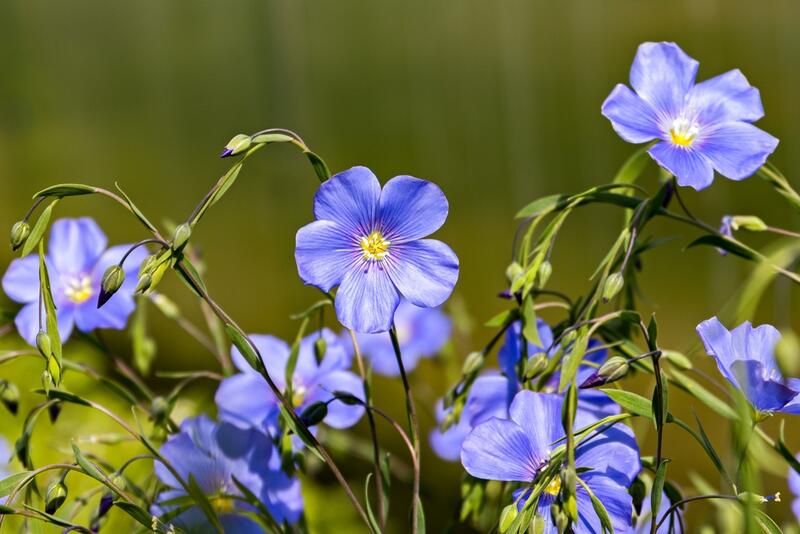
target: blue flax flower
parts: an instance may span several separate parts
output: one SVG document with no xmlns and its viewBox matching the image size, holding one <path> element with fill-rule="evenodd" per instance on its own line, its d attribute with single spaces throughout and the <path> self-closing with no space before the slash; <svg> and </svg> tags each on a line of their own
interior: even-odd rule
<svg viewBox="0 0 800 534">
<path fill-rule="evenodd" d="M 603 104 L 602 113 L 610 120 L 615 131 L 625 140 L 632 143 L 658 142 L 647 151 L 657 163 L 675 176 L 679 184 L 701 190 L 713 183 L 714 171 L 730 179 L 741 180 L 754 174 L 776 147 L 779 140 L 751 124 L 764 116 L 759 90 L 751 86 L 743 74 L 737 69 L 699 83 L 694 83 L 699 64 L 674 43 L 648 43 L 640 45 L 630 71 L 630 84 L 633 90 L 622 84 L 617 85 Z"/>
<path fill-rule="evenodd" d="M 66 341 L 74 327 L 87 333 L 99 328 L 124 329 L 128 319 L 135 307 L 133 295 L 137 281 L 137 272 L 147 253 L 144 248 L 137 248 L 125 261 L 126 280 L 115 296 L 100 309 L 96 308 L 103 272 L 110 266 L 118 262 L 131 245 L 115 246 L 107 249 L 107 237 L 91 218 L 58 219 L 52 226 L 46 259 L 58 320 L 60 338 Z M 3 289 L 11 299 L 24 305 L 15 318 L 15 324 L 21 336 L 29 343 L 33 345 L 39 329 L 39 278 L 38 255 L 32 254 L 26 257 L 12 261 L 2 280 Z"/>
<path fill-rule="evenodd" d="M 421 358 L 430 357 L 438 353 L 450 337 L 451 327 L 450 319 L 439 308 L 420 308 L 403 299 L 395 312 L 394 321 L 404 366 L 407 372 L 413 370 Z M 378 334 L 358 334 L 357 338 L 361 351 L 370 361 L 375 372 L 387 376 L 399 376 L 399 369 L 390 338 L 385 332 Z M 343 341 L 348 348 L 353 348 L 349 335 L 345 332 Z"/>
<path fill-rule="evenodd" d="M 449 297 L 458 278 L 459 260 L 448 246 L 438 240 L 422 239 L 441 227 L 448 214 L 448 202 L 440 188 L 431 182 L 408 176 L 398 176 L 388 181 L 382 189 L 375 175 L 366 167 L 355 167 L 336 175 L 321 185 L 314 199 L 314 215 L 317 220 L 297 231 L 295 257 L 300 277 L 306 283 L 327 292 L 338 286 L 335 303 L 338 319 L 344 326 L 361 333 L 374 333 L 388 331 L 401 296 L 420 307 L 437 307 Z"/>
<path fill-rule="evenodd" d="M 304 338 L 301 343 L 291 388 L 292 394 L 291 401 L 299 413 L 316 401 L 326 402 L 333 398 L 332 392 L 340 391 L 352 394 L 359 398 L 363 397 L 363 386 L 360 378 L 350 371 L 351 358 L 338 337 L 327 328 Z M 233 361 L 241 372 L 222 380 L 215 397 L 221 419 L 238 425 L 266 428 L 272 435 L 276 432 L 279 413 L 279 403 L 260 374 L 252 369 L 238 350 L 233 348 Z M 275 337 L 267 335 L 254 335 L 250 337 L 262 355 L 271 376 L 279 388 L 286 390 L 285 372 L 291 349 L 287 343 Z M 362 406 L 345 404 L 339 401 L 333 401 L 328 404 L 328 413 L 322 422 L 339 430 L 356 424 L 365 411 Z M 326 342 L 327 348 L 321 362 L 317 362 L 314 350 L 315 340 L 321 335 Z"/>
<path fill-rule="evenodd" d="M 468 474 L 481 479 L 523 483 L 514 495 L 519 507 L 523 506 L 534 483 L 545 482 L 546 486 L 538 499 L 537 512 L 545 522 L 544 533 L 558 533 L 549 509 L 559 496 L 561 479 L 557 476 L 548 481 L 540 478 L 564 435 L 561 423 L 563 396 L 523 390 L 516 395 L 509 410 L 510 419 L 493 418 L 475 427 L 464 442 L 461 454 L 462 463 Z M 638 449 L 632 431 L 623 425 L 616 425 L 593 434 L 575 448 L 575 462 L 579 478 L 605 506 L 615 532 L 628 532 L 632 526 L 632 499 L 627 489 L 641 469 Z M 592 505 L 590 496 L 579 482 L 577 489 L 578 520 L 574 527 L 576 533 L 602 533 L 602 527 Z M 576 430 L 594 422 L 595 417 L 579 410 L 575 423 Z"/>
<path fill-rule="evenodd" d="M 800 475 L 790 466 L 788 476 L 788 482 L 789 488 L 794 498 L 791 505 L 792 511 L 796 519 L 800 522 Z M 800 460 L 800 456 L 798 456 L 798 460 Z"/>
<path fill-rule="evenodd" d="M 215 423 L 204 415 L 186 420 L 181 424 L 180 432 L 170 437 L 162 447 L 160 453 L 186 483 L 191 475 L 208 498 L 217 513 L 226 532 L 249 533 L 260 533 L 264 530 L 256 521 L 239 514 L 255 511 L 252 506 L 238 499 L 243 496 L 234 482 L 234 478 L 258 497 L 278 523 L 294 523 L 299 519 L 303 506 L 299 480 L 289 477 L 279 469 L 280 459 L 268 436 L 252 428 L 244 429 L 228 423 Z M 155 472 L 159 479 L 168 489 L 159 494 L 153 508 L 153 514 L 160 515 L 169 512 L 175 505 L 169 502 L 187 495 L 181 483 L 163 463 L 155 462 Z M 199 507 L 191 507 L 170 521 L 188 532 L 216 532 Z"/>
<path fill-rule="evenodd" d="M 774 355 L 774 349 L 780 338 L 780 333 L 770 325 L 762 325 L 754 328 L 750 322 L 745 322 L 731 331 L 727 330 L 716 316 L 697 325 L 697 331 L 705 346 L 706 352 L 715 358 L 719 370 L 728 381 L 742 392 L 755 409 L 763 413 L 770 413 L 778 411 L 790 413 L 800 413 L 800 379 L 784 378 L 778 368 Z"/>
</svg>

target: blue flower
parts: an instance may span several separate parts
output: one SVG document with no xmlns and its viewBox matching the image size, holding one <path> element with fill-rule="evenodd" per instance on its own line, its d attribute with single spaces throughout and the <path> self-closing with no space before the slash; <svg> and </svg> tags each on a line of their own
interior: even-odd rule
<svg viewBox="0 0 800 534">
<path fill-rule="evenodd" d="M 791 505 L 792 511 L 796 519 L 800 521 L 800 476 L 794 469 L 789 467 L 788 482 L 789 488 L 794 497 Z M 798 460 L 800 460 L 800 455 L 797 456 Z"/>
<path fill-rule="evenodd" d="M 545 488 L 539 498 L 537 512 L 545 520 L 545 533 L 554 533 L 558 530 L 552 520 L 549 508 L 556 500 L 560 490 L 560 480 L 557 476 L 549 481 L 539 480 L 544 468 L 551 460 L 558 441 L 564 437 L 561 421 L 562 396 L 524 390 L 516 395 L 509 410 L 510 419 L 493 418 L 476 426 L 465 440 L 462 448 L 461 459 L 463 466 L 470 475 L 481 479 L 523 483 L 513 495 L 521 507 L 535 482 L 547 482 Z M 575 448 L 575 464 L 579 471 L 578 476 L 605 506 L 615 532 L 626 532 L 632 528 L 632 499 L 627 489 L 641 469 L 638 448 L 632 432 L 625 425 L 615 425 L 587 438 Z M 579 519 L 574 527 L 576 533 L 602 533 L 602 527 L 592 505 L 590 497 L 582 485 L 578 483 L 576 496 Z M 593 416 L 579 410 L 575 423 L 576 430 L 594 421 Z"/>
<path fill-rule="evenodd" d="M 715 358 L 719 370 L 728 381 L 742 392 L 755 409 L 763 413 L 770 413 L 778 411 L 790 413 L 800 413 L 800 379 L 785 379 L 778 368 L 774 355 L 774 349 L 780 338 L 780 333 L 770 325 L 762 325 L 754 328 L 749 321 L 730 331 L 725 328 L 716 316 L 697 325 L 697 332 L 704 344 L 706 352 Z"/>
<path fill-rule="evenodd" d="M 90 218 L 59 219 L 52 225 L 46 259 L 54 300 L 57 310 L 59 333 L 62 341 L 68 339 L 74 327 L 83 332 L 90 332 L 100 328 L 124 329 L 128 319 L 135 307 L 133 295 L 137 282 L 138 270 L 147 253 L 144 248 L 138 248 L 128 257 L 124 265 L 126 280 L 114 298 L 99 310 L 97 304 L 103 273 L 110 265 L 117 264 L 131 245 L 115 246 L 107 249 L 107 238 L 97 224 Z M 39 278 L 38 255 L 33 254 L 26 257 L 12 261 L 2 280 L 3 289 L 11 299 L 24 305 L 17 315 L 15 321 L 19 334 L 33 346 L 39 329 Z"/>
<path fill-rule="evenodd" d="M 234 478 L 261 500 L 276 521 L 294 523 L 299 519 L 303 507 L 299 481 L 289 477 L 279 469 L 280 459 L 268 436 L 253 429 L 244 429 L 228 423 L 214 423 L 206 415 L 184 420 L 178 434 L 172 435 L 161 448 L 161 454 L 185 482 L 192 476 L 214 507 L 226 532 L 249 533 L 261 533 L 264 529 L 255 521 L 240 514 L 254 509 L 236 497 L 242 496 L 233 480 Z M 169 501 L 186 495 L 185 489 L 164 464 L 155 462 L 155 471 L 160 481 L 169 488 L 158 495 L 152 511 L 158 516 L 170 511 Z M 186 530 L 193 532 L 216 532 L 198 507 L 191 507 L 170 521 Z"/>
<path fill-rule="evenodd" d="M 315 402 L 326 402 L 333 398 L 332 392 L 340 391 L 352 394 L 359 398 L 363 397 L 362 380 L 349 370 L 351 359 L 338 337 L 327 328 L 304 338 L 301 343 L 292 384 L 292 402 L 299 413 Z M 239 425 L 266 429 L 272 434 L 276 433 L 279 413 L 279 403 L 268 387 L 262 376 L 249 366 L 239 351 L 233 348 L 233 361 L 241 372 L 222 380 L 215 397 L 220 419 Z M 276 385 L 282 390 L 286 390 L 285 372 L 291 349 L 287 343 L 275 337 L 267 335 L 253 335 L 249 337 L 259 350 Z M 342 429 L 355 425 L 364 413 L 364 407 L 357 405 L 348 405 L 338 401 L 328 403 L 328 412 L 323 423 L 335 428 Z M 314 351 L 314 342 L 321 335 L 326 342 L 327 348 L 322 361 L 318 363 Z"/>
<path fill-rule="evenodd" d="M 639 48 L 630 71 L 630 84 L 633 90 L 622 84 L 617 85 L 603 104 L 602 113 L 610 120 L 615 131 L 625 140 L 632 143 L 658 142 L 647 151 L 657 163 L 675 176 L 679 184 L 701 190 L 713 183 L 714 171 L 730 179 L 741 180 L 754 174 L 776 147 L 779 140 L 751 124 L 764 116 L 759 90 L 751 86 L 740 70 L 733 70 L 700 83 L 694 83 L 699 63 L 673 43 L 643 43 Z"/>
<path fill-rule="evenodd" d="M 394 321 L 400 346 L 404 367 L 407 372 L 414 370 L 420 358 L 431 357 L 438 353 L 450 337 L 451 327 L 450 319 L 438 308 L 420 308 L 403 299 L 395 312 Z M 357 338 L 361 351 L 370 361 L 375 372 L 387 376 L 399 376 L 399 369 L 390 338 L 385 332 L 380 334 L 358 334 Z M 348 348 L 353 348 L 349 335 L 345 332 L 343 341 Z"/>
<path fill-rule="evenodd" d="M 442 191 L 433 183 L 408 176 L 398 176 L 388 181 L 382 189 L 375 175 L 366 167 L 355 167 L 334 176 L 321 185 L 315 196 L 314 207 L 315 221 L 297 231 L 295 257 L 300 277 L 308 285 L 315 286 L 326 292 L 338 286 L 335 303 L 338 320 L 347 328 L 363 333 L 375 333 L 389 331 L 393 316 L 402 296 L 419 307 L 435 307 L 441 305 L 450 295 L 458 278 L 459 260 L 448 246 L 438 240 L 422 239 L 441 227 L 448 214 L 448 203 Z"/>
</svg>

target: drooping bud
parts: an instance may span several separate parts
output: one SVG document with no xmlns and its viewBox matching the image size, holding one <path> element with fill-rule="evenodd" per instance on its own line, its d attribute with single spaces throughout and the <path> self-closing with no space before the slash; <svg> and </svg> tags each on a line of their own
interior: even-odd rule
<svg viewBox="0 0 800 534">
<path fill-rule="evenodd" d="M 10 235 L 10 241 L 12 250 L 15 251 L 22 247 L 30 234 L 30 225 L 25 221 L 17 221 L 12 227 Z"/>
<path fill-rule="evenodd" d="M 513 285 L 516 280 L 524 273 L 522 266 L 516 262 L 512 262 L 507 268 L 505 272 L 506 279 L 510 285 Z"/>
<path fill-rule="evenodd" d="M 349 392 L 337 390 L 331 394 L 339 401 L 347 405 L 362 405 L 363 403 L 359 398 Z"/>
<path fill-rule="evenodd" d="M 767 230 L 768 227 L 764 221 L 757 216 L 743 215 L 739 215 L 731 217 L 730 224 L 731 228 L 735 231 L 741 229 L 753 232 L 759 232 Z"/>
<path fill-rule="evenodd" d="M 317 401 L 308 406 L 301 414 L 300 417 L 307 427 L 314 426 L 322 422 L 328 413 L 328 407 L 326 402 Z"/>
<path fill-rule="evenodd" d="M 48 414 L 51 424 L 55 424 L 61 412 L 62 408 L 62 402 L 55 402 L 48 405 Z"/>
<path fill-rule="evenodd" d="M 166 399 L 162 396 L 155 396 L 151 402 L 150 409 L 150 416 L 151 420 L 157 423 L 165 420 L 168 415 L 169 411 L 169 404 Z"/>
<path fill-rule="evenodd" d="M 628 361 L 624 357 L 618 356 L 613 356 L 606 361 L 599 369 L 580 384 L 579 389 L 586 389 L 601 386 L 619 380 L 627 374 L 630 368 Z"/>
<path fill-rule="evenodd" d="M 545 260 L 539 265 L 538 273 L 539 287 L 542 287 L 546 285 L 552 273 L 552 265 L 549 261 Z"/>
<path fill-rule="evenodd" d="M 35 339 L 37 348 L 40 353 L 45 359 L 49 359 L 52 355 L 52 350 L 51 341 L 49 335 L 45 331 L 41 330 L 37 334 Z"/>
<path fill-rule="evenodd" d="M 45 512 L 48 514 L 53 514 L 62 506 L 66 499 L 68 494 L 68 489 L 61 479 L 51 485 L 47 490 L 45 502 Z"/>
<path fill-rule="evenodd" d="M 19 391 L 16 385 L 7 381 L 0 381 L 0 401 L 12 415 L 16 415 L 19 407 Z"/>
<path fill-rule="evenodd" d="M 125 273 L 122 267 L 116 264 L 109 267 L 104 274 L 101 283 L 101 290 L 98 297 L 97 308 L 101 308 L 121 287 L 125 280 Z"/>
<path fill-rule="evenodd" d="M 616 296 L 624 286 L 624 277 L 620 272 L 616 272 L 610 275 L 609 275 L 604 284 L 602 295 L 602 299 L 604 302 L 608 302 Z"/>
<path fill-rule="evenodd" d="M 530 380 L 540 375 L 547 368 L 549 360 L 544 354 L 540 354 L 529 359 L 526 363 L 524 371 L 524 380 Z"/>
<path fill-rule="evenodd" d="M 465 360 L 462 369 L 462 375 L 470 375 L 480 370 L 483 366 L 485 361 L 485 355 L 481 352 L 477 351 L 469 354 Z"/>
<path fill-rule="evenodd" d="M 173 250 L 177 251 L 181 251 L 185 247 L 189 240 L 191 236 L 192 232 L 191 226 L 187 223 L 183 223 L 178 226 L 175 231 L 172 244 Z"/>
<path fill-rule="evenodd" d="M 314 343 L 314 352 L 315 358 L 318 364 L 321 363 L 324 357 L 327 350 L 327 343 L 323 336 L 319 335 L 321 336 L 317 337 Z"/>
<path fill-rule="evenodd" d="M 249 135 L 241 134 L 236 134 L 227 144 L 222 152 L 220 157 L 224 158 L 238 154 L 246 150 L 251 146 L 252 140 Z"/>
</svg>

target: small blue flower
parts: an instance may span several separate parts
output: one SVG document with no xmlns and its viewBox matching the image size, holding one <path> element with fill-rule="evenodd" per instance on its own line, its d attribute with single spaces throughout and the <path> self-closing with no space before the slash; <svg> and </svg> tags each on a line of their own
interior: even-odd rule
<svg viewBox="0 0 800 534">
<path fill-rule="evenodd" d="M 351 359 L 339 338 L 327 328 L 304 338 L 301 343 L 293 379 L 291 401 L 299 413 L 315 402 L 326 402 L 333 398 L 332 393 L 336 391 L 347 392 L 359 398 L 363 398 L 363 385 L 361 379 L 349 370 Z M 263 428 L 274 435 L 277 430 L 279 411 L 278 402 L 261 375 L 252 369 L 238 350 L 233 348 L 233 361 L 241 372 L 222 380 L 215 397 L 220 419 L 239 425 Z M 287 343 L 275 337 L 267 335 L 253 335 L 249 337 L 259 350 L 276 385 L 282 390 L 286 390 L 285 372 L 291 349 Z M 348 405 L 338 401 L 328 403 L 328 412 L 323 422 L 331 427 L 342 429 L 355 425 L 364 413 L 364 407 L 357 405 Z M 322 361 L 318 364 L 314 351 L 314 342 L 321 335 L 326 342 L 327 348 Z"/>
<path fill-rule="evenodd" d="M 124 265 L 127 277 L 123 285 L 113 299 L 100 309 L 96 305 L 104 272 L 110 265 L 117 264 L 131 245 L 115 246 L 107 249 L 107 238 L 97 224 L 90 218 L 59 219 L 52 225 L 46 259 L 53 297 L 56 304 L 60 338 L 64 341 L 68 339 L 74 327 L 87 333 L 99 328 L 124 329 L 128 319 L 135 307 L 133 295 L 137 282 L 136 278 L 141 263 L 148 253 L 144 248 L 137 248 L 127 259 Z M 38 255 L 33 254 L 26 257 L 12 261 L 2 280 L 3 289 L 11 299 L 24 305 L 17 315 L 15 321 L 19 334 L 33 346 L 39 329 L 39 276 Z"/>
<path fill-rule="evenodd" d="M 395 312 L 394 321 L 405 370 L 409 372 L 414 369 L 421 358 L 431 357 L 438 353 L 450 337 L 451 329 L 450 319 L 439 308 L 420 308 L 403 299 Z M 385 332 L 380 334 L 358 334 L 357 338 L 361 351 L 370 361 L 375 372 L 387 376 L 399 376 L 399 369 L 390 338 Z M 350 336 L 345 332 L 343 341 L 348 348 L 352 348 Z"/>
<path fill-rule="evenodd" d="M 794 469 L 789 467 L 788 482 L 789 488 L 794 498 L 791 505 L 792 511 L 796 519 L 800 522 L 800 476 Z M 797 456 L 798 460 L 800 460 L 800 455 Z"/>
<path fill-rule="evenodd" d="M 602 113 L 610 120 L 615 131 L 626 141 L 637 144 L 658 141 L 648 152 L 657 163 L 675 176 L 679 184 L 700 190 L 709 186 L 714 178 L 714 171 L 733 180 L 741 180 L 753 175 L 777 146 L 779 140 L 751 124 L 764 116 L 760 95 L 739 70 L 733 70 L 700 83 L 694 83 L 699 63 L 690 57 L 674 43 L 648 43 L 640 45 L 630 71 L 630 84 L 633 90 L 622 84 L 617 85 L 603 104 Z"/>
<path fill-rule="evenodd" d="M 561 422 L 563 396 L 523 390 L 516 395 L 509 410 L 510 419 L 493 418 L 476 426 L 464 441 L 461 453 L 462 464 L 469 474 L 480 479 L 523 483 L 513 494 L 519 506 L 523 506 L 534 482 L 539 482 L 539 478 L 564 434 Z M 575 448 L 575 462 L 579 477 L 605 506 L 615 532 L 628 532 L 632 526 L 632 499 L 627 489 L 641 469 L 638 448 L 633 434 L 627 426 L 617 424 L 587 438 Z M 575 533 L 602 533 L 601 524 L 593 508 L 589 494 L 579 483 L 577 489 L 578 520 L 575 526 Z M 549 481 L 539 499 L 537 513 L 546 521 L 544 533 L 557 532 L 549 510 L 560 492 L 560 479 L 556 477 Z M 597 420 L 592 415 L 579 410 L 574 423 L 577 430 Z"/>
<path fill-rule="evenodd" d="M 780 332 L 770 325 L 762 325 L 755 328 L 747 321 L 731 331 L 727 330 L 716 316 L 697 325 L 697 332 L 704 344 L 706 352 L 715 358 L 719 370 L 728 381 L 742 392 L 755 409 L 764 413 L 770 413 L 778 411 L 790 413 L 800 413 L 800 379 L 784 378 L 777 366 L 774 355 L 774 349 L 780 338 Z"/>
<path fill-rule="evenodd" d="M 242 428 L 226 423 L 214 423 L 206 415 L 184 420 L 178 434 L 172 435 L 161 448 L 161 454 L 185 482 L 192 476 L 214 507 L 226 532 L 249 533 L 261 533 L 264 529 L 255 521 L 240 514 L 254 509 L 236 497 L 242 496 L 233 480 L 234 478 L 260 499 L 276 521 L 294 523 L 299 519 L 303 506 L 299 480 L 289 477 L 279 469 L 280 458 L 268 436 L 251 428 Z M 155 471 L 160 481 L 169 488 L 159 494 L 153 509 L 154 514 L 161 515 L 173 508 L 167 502 L 186 495 L 185 489 L 163 463 L 155 462 Z M 169 521 L 188 531 L 202 533 L 215 531 L 199 507 L 193 507 Z"/>
<path fill-rule="evenodd" d="M 433 183 L 408 176 L 398 176 L 388 181 L 382 189 L 375 175 L 366 167 L 355 167 L 334 176 L 321 185 L 314 199 L 314 215 L 317 220 L 297 231 L 295 257 L 300 277 L 306 283 L 327 292 L 338 286 L 335 302 L 336 311 L 340 322 L 349 329 L 362 333 L 375 333 L 388 331 L 401 296 L 420 307 L 438 307 L 449 297 L 457 280 L 459 267 L 458 259 L 450 248 L 442 242 L 424 238 L 440 228 L 448 215 L 448 203 L 442 191 Z"/>
</svg>

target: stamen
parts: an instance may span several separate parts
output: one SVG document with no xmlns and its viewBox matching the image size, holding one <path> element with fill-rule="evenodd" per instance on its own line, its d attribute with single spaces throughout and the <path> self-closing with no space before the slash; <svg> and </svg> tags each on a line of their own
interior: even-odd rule
<svg viewBox="0 0 800 534">
<path fill-rule="evenodd" d="M 682 147 L 690 147 L 693 143 L 699 133 L 699 126 L 695 122 L 683 117 L 679 117 L 673 121 L 669 130 L 670 138 L 673 144 Z"/>
<path fill-rule="evenodd" d="M 378 230 L 375 230 L 367 236 L 361 238 L 360 242 L 363 258 L 367 260 L 382 260 L 388 255 L 388 251 L 390 247 L 390 241 L 384 238 Z"/>
<path fill-rule="evenodd" d="M 558 496 L 561 488 L 561 480 L 560 476 L 555 476 L 547 485 L 544 490 L 548 494 L 554 496 Z"/>
<path fill-rule="evenodd" d="M 64 294 L 72 303 L 80 304 L 91 298 L 93 294 L 92 280 L 90 276 L 86 275 L 81 275 L 77 277 L 74 277 L 68 280 L 64 289 Z"/>
</svg>

